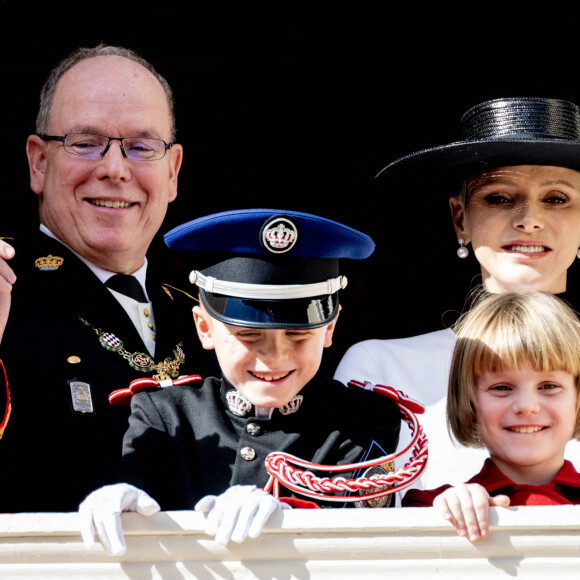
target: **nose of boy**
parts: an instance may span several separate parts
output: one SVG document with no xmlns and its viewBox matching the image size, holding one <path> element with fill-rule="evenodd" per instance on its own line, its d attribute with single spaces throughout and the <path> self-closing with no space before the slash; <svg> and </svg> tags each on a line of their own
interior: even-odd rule
<svg viewBox="0 0 580 580">
<path fill-rule="evenodd" d="M 266 332 L 265 336 L 260 345 L 259 353 L 264 362 L 278 362 L 288 358 L 289 349 L 289 345 L 284 333 L 277 331 L 272 332 Z"/>
</svg>

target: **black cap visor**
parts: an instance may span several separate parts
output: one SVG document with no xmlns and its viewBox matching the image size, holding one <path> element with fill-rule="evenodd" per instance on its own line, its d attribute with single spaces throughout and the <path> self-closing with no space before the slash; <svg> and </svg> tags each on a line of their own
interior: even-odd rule
<svg viewBox="0 0 580 580">
<path fill-rule="evenodd" d="M 331 322 L 338 315 L 339 305 L 338 291 L 333 294 L 314 297 L 279 300 L 265 300 L 238 298 L 213 293 L 200 289 L 199 292 L 202 303 L 212 317 L 226 324 L 255 328 L 280 328 L 297 329 L 318 328 Z"/>
</svg>

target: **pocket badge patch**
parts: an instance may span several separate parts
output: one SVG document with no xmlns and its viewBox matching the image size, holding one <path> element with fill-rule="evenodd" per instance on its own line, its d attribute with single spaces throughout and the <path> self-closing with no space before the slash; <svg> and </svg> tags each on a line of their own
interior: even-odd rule
<svg viewBox="0 0 580 580">
<path fill-rule="evenodd" d="M 68 383 L 70 388 L 72 408 L 75 412 L 85 414 L 94 414 L 93 404 L 92 400 L 90 384 L 77 380 L 70 380 Z"/>
</svg>

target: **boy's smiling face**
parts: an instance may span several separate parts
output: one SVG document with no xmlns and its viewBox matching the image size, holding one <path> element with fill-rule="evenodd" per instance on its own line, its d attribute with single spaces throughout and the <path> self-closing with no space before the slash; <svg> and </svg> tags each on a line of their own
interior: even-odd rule
<svg viewBox="0 0 580 580">
<path fill-rule="evenodd" d="M 270 329 L 241 327 L 225 324 L 211 317 L 202 306 L 195 306 L 193 310 L 194 318 L 200 340 L 205 349 L 215 349 L 219 364 L 224 375 L 256 407 L 280 407 L 286 404 L 314 377 L 320 366 L 323 349 L 331 344 L 336 320 L 323 327 L 312 329 Z"/>
</svg>

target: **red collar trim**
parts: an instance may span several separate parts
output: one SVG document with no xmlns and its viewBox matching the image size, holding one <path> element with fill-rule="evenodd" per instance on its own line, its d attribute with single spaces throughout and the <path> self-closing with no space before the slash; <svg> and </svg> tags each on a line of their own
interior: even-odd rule
<svg viewBox="0 0 580 580">
<path fill-rule="evenodd" d="M 477 475 L 470 479 L 468 483 L 478 483 L 484 486 L 490 492 L 506 487 L 512 487 L 518 485 L 503 473 L 492 461 L 490 458 L 486 458 L 482 470 Z M 580 488 L 580 475 L 569 460 L 565 460 L 561 469 L 550 483 L 555 484 L 567 485 L 576 488 Z"/>
</svg>

